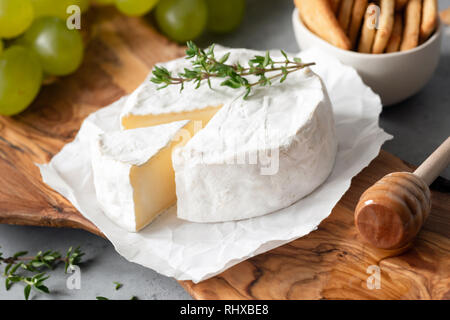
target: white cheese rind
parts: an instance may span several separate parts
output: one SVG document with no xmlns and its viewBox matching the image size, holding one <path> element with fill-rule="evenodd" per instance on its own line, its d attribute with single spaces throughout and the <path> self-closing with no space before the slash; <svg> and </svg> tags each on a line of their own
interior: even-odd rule
<svg viewBox="0 0 450 320">
<path fill-rule="evenodd" d="M 102 133 L 97 136 L 95 142 L 91 144 L 92 163 L 94 183 L 98 201 L 106 215 L 118 225 L 130 232 L 136 232 L 139 228 L 136 222 L 134 192 L 131 181 L 130 174 L 132 167 L 143 165 L 159 152 L 163 148 L 173 141 L 180 129 L 184 127 L 188 121 L 179 121 L 172 123 L 153 127 L 108 133 Z"/>
<path fill-rule="evenodd" d="M 320 78 L 307 70 L 291 74 L 283 84 L 275 84 L 269 89 L 255 89 L 249 100 L 237 100 L 223 107 L 214 117 L 205 128 L 190 140 L 186 146 L 174 151 L 173 162 L 176 176 L 178 217 L 193 222 L 219 222 L 245 219 L 267 214 L 289 206 L 310 193 L 325 181 L 333 167 L 337 149 L 333 115 L 329 98 Z M 261 162 L 262 158 L 258 157 L 257 163 L 249 161 L 249 157 L 265 150 L 272 150 L 272 154 L 266 153 L 269 157 L 273 155 L 271 166 Z"/>
<path fill-rule="evenodd" d="M 103 156 L 122 163 L 140 166 L 146 162 L 163 148 L 167 146 L 169 142 L 173 141 L 177 134 L 189 121 L 185 120 L 156 126 L 152 127 L 133 129 L 132 130 L 120 131 L 100 135 L 98 147 Z"/>
</svg>

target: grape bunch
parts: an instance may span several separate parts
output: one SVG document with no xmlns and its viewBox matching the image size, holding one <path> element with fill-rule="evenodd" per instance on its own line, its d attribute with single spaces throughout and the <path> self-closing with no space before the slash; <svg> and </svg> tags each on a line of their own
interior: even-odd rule
<svg viewBox="0 0 450 320">
<path fill-rule="evenodd" d="M 0 115 L 15 115 L 26 109 L 36 97 L 39 92 L 44 80 L 48 77 L 57 77 L 69 75 L 78 69 L 83 60 L 84 46 L 80 32 L 76 29 L 68 29 L 66 22 L 71 14 L 66 11 L 70 5 L 77 5 L 83 13 L 88 9 L 91 3 L 98 5 L 115 5 L 118 10 L 127 16 L 143 16 L 153 9 L 156 22 L 160 30 L 171 39 L 180 42 L 184 42 L 196 38 L 206 30 L 217 33 L 225 33 L 234 30 L 242 21 L 245 9 L 245 0 L 0 0 Z"/>
<path fill-rule="evenodd" d="M 88 10 L 89 0 L 0 0 L 0 115 L 13 115 L 22 111 L 34 100 L 40 89 L 44 78 L 50 76 L 65 76 L 75 71 L 82 62 L 83 54 L 83 43 L 82 38 L 78 30 L 69 30 L 66 25 L 66 19 L 70 16 L 66 12 L 68 5 L 78 5 L 82 11 Z"/>
</svg>

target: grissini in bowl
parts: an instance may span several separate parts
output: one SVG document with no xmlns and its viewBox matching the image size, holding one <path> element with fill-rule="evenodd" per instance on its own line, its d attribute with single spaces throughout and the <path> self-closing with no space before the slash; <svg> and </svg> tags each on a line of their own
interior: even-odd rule
<svg viewBox="0 0 450 320">
<path fill-rule="evenodd" d="M 292 16 L 294 32 L 298 44 L 301 50 L 315 47 L 339 59 L 342 63 L 354 67 L 362 78 L 364 82 L 380 95 L 384 106 L 392 105 L 402 101 L 415 94 L 421 90 L 431 78 L 438 64 L 440 56 L 440 48 L 442 33 L 442 27 L 438 19 L 437 23 L 436 30 L 425 42 L 411 49 L 403 51 L 387 52 L 389 45 L 395 45 L 389 43 L 391 39 L 385 44 L 385 53 L 379 54 L 351 51 L 346 48 L 336 46 L 331 44 L 309 30 L 303 23 L 299 14 L 298 9 L 295 9 Z M 392 33 L 395 29 L 395 20 L 392 29 Z M 374 38 L 369 41 L 374 41 L 375 35 L 368 35 Z M 341 41 L 345 44 L 345 39 Z M 396 45 L 400 46 L 400 42 Z M 395 32 L 402 32 L 398 30 Z"/>
</svg>

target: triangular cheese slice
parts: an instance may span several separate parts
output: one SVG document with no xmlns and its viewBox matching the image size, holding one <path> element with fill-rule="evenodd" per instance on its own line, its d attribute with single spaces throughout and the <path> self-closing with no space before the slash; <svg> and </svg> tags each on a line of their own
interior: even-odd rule
<svg viewBox="0 0 450 320">
<path fill-rule="evenodd" d="M 134 232 L 140 230 L 152 221 L 161 213 L 176 202 L 175 180 L 171 157 L 173 149 L 185 145 L 194 134 L 194 121 L 181 121 L 168 124 L 131 130 L 100 134 L 92 145 L 92 162 L 97 198 L 106 215 L 126 230 Z"/>
</svg>

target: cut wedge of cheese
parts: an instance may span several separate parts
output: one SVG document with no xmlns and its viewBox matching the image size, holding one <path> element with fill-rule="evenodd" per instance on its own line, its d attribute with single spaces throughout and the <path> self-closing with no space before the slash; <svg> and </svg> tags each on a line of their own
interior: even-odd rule
<svg viewBox="0 0 450 320">
<path fill-rule="evenodd" d="M 206 125 L 215 114 L 222 106 L 212 107 L 208 106 L 202 109 L 194 110 L 185 112 L 157 114 L 137 115 L 128 115 L 122 118 L 122 126 L 125 130 L 152 126 L 169 123 L 174 121 L 189 120 L 199 121 L 199 127 L 202 128 Z"/>
<path fill-rule="evenodd" d="M 120 226 L 129 231 L 135 232 L 141 229 L 154 220 L 157 216 L 176 202 L 175 178 L 171 160 L 172 152 L 175 148 L 185 145 L 194 134 L 195 127 L 193 121 L 180 121 L 167 124 L 145 128 L 109 133 L 102 133 L 92 145 L 92 162 L 97 198 L 105 213 Z"/>
</svg>

